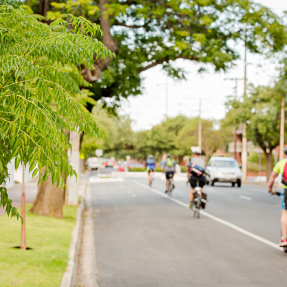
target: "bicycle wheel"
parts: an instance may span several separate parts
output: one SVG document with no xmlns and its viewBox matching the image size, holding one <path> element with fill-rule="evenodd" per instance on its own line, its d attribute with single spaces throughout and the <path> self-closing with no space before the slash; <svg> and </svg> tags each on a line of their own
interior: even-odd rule
<svg viewBox="0 0 287 287">
<path fill-rule="evenodd" d="M 149 184 L 150 188 L 152 186 L 153 178 L 153 177 L 150 173 Z"/>
<path fill-rule="evenodd" d="M 201 199 L 199 196 L 195 199 L 194 204 L 195 209 L 194 213 L 194 217 L 199 218 L 200 218 L 200 211 L 201 203 Z"/>
<path fill-rule="evenodd" d="M 194 207 L 194 216 L 195 218 L 199 218 L 200 216 L 200 212 L 198 208 L 196 207 Z"/>
<path fill-rule="evenodd" d="M 168 195 L 171 196 L 172 187 L 172 183 L 170 178 L 168 181 Z"/>
</svg>

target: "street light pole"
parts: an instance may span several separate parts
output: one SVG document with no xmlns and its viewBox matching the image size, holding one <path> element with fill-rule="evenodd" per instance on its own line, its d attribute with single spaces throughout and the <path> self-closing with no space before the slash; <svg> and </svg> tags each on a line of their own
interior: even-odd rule
<svg viewBox="0 0 287 287">
<path fill-rule="evenodd" d="M 235 85 L 234 89 L 235 95 L 235 101 L 237 98 L 238 82 L 238 80 L 244 80 L 244 78 L 225 78 L 225 80 L 228 80 L 235 81 Z M 237 137 L 236 133 L 237 129 L 236 124 L 234 124 L 234 149 L 233 156 L 234 154 L 234 159 L 236 159 L 236 155 L 237 141 Z"/>
<path fill-rule="evenodd" d="M 201 152 L 202 150 L 202 132 L 201 117 L 201 98 L 199 101 L 199 116 L 198 131 L 198 145 Z"/>
<path fill-rule="evenodd" d="M 242 126 L 242 168 L 242 181 L 245 182 L 246 182 L 247 176 L 247 144 L 246 127 L 246 123 L 243 123 Z M 244 101 L 246 100 L 247 92 L 247 51 L 246 42 L 245 44 L 245 50 L 244 69 Z"/>
</svg>

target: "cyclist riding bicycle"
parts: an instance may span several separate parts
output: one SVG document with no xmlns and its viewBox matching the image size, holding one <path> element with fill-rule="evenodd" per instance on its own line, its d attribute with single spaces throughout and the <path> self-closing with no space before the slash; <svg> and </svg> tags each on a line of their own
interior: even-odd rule
<svg viewBox="0 0 287 287">
<path fill-rule="evenodd" d="M 284 150 L 284 159 L 280 160 L 275 166 L 269 180 L 268 192 L 272 194 L 276 193 L 273 189 L 273 185 L 275 180 L 278 175 L 278 174 L 282 174 L 282 182 L 284 187 L 281 192 L 281 204 L 282 208 L 281 217 L 281 231 L 282 235 L 281 240 L 279 246 L 282 247 L 287 246 L 287 159 L 286 161 L 287 155 L 287 147 L 285 147 Z"/>
<path fill-rule="evenodd" d="M 165 171 L 166 179 L 166 188 L 165 193 L 167 193 L 168 187 L 168 180 L 171 179 L 172 181 L 172 188 L 174 189 L 175 187 L 174 182 L 174 178 L 175 168 L 176 162 L 172 159 L 170 154 L 167 154 L 167 159 L 163 164 L 163 170 Z"/>
<path fill-rule="evenodd" d="M 155 170 L 155 161 L 153 157 L 153 155 L 149 155 L 145 165 L 146 165 L 146 169 L 148 174 L 147 177 L 147 181 L 150 186 L 151 175 L 150 177 L 151 172 L 154 172 Z"/>
<path fill-rule="evenodd" d="M 190 183 L 191 188 L 190 189 L 189 195 L 190 199 L 190 203 L 189 207 L 191 210 L 194 198 L 194 189 L 197 185 L 197 180 L 199 185 L 201 189 L 202 196 L 205 200 L 206 198 L 206 193 L 203 192 L 203 188 L 205 184 L 206 180 L 205 175 L 204 177 L 205 165 L 206 167 L 205 161 L 201 158 L 201 154 L 198 150 L 192 154 L 192 158 L 191 159 L 187 165 L 187 183 Z M 203 204 L 202 208 L 205 208 L 205 204 Z"/>
</svg>

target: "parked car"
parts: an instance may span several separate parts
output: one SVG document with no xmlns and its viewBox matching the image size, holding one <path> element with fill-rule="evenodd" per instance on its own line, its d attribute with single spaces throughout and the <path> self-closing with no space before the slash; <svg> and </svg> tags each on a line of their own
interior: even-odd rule
<svg viewBox="0 0 287 287">
<path fill-rule="evenodd" d="M 113 160 L 109 159 L 107 161 L 106 160 L 104 164 L 105 166 L 106 167 L 114 167 L 115 163 Z"/>
<path fill-rule="evenodd" d="M 138 161 L 130 160 L 132 161 L 127 161 L 123 163 L 123 164 L 118 167 L 118 171 L 125 171 L 127 166 L 127 170 L 130 170 L 132 168 L 145 168 L 145 165 Z"/>
<path fill-rule="evenodd" d="M 125 170 L 125 162 L 124 162 L 120 165 L 119 165 L 117 170 L 120 172 L 124 172 Z"/>
<path fill-rule="evenodd" d="M 89 170 L 94 170 L 102 168 L 103 166 L 100 159 L 96 157 L 92 157 L 88 158 L 86 163 L 87 165 Z"/>
<path fill-rule="evenodd" d="M 234 158 L 230 157 L 211 157 L 207 165 L 206 169 L 207 177 L 206 175 L 207 182 L 213 186 L 215 182 L 229 182 L 231 183 L 233 187 L 234 187 L 236 183 L 238 187 L 242 187 L 241 186 L 242 173 L 239 166 L 237 162 Z"/>
</svg>

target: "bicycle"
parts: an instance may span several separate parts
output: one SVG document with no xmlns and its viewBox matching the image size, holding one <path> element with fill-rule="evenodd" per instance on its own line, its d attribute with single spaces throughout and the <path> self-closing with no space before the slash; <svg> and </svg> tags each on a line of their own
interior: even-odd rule
<svg viewBox="0 0 287 287">
<path fill-rule="evenodd" d="M 152 184 L 152 183 L 154 179 L 154 173 L 151 169 L 148 174 L 149 178 L 149 185 L 151 188 Z"/>
<path fill-rule="evenodd" d="M 172 180 L 172 176 L 173 175 L 169 174 L 168 183 L 167 191 L 167 195 L 171 196 L 173 188 Z"/>
<path fill-rule="evenodd" d="M 203 203 L 205 206 L 206 202 L 206 199 L 202 198 L 202 194 L 201 187 L 199 185 L 199 179 L 197 179 L 196 182 L 196 187 L 194 189 L 194 197 L 192 207 L 192 209 L 194 213 L 194 217 L 199 219 L 200 217 L 200 208 L 201 210 Z"/>
</svg>

